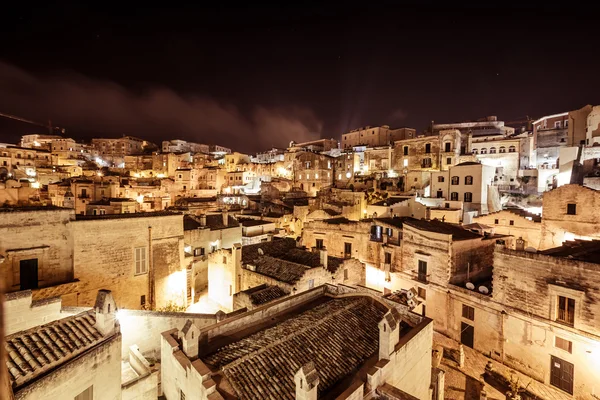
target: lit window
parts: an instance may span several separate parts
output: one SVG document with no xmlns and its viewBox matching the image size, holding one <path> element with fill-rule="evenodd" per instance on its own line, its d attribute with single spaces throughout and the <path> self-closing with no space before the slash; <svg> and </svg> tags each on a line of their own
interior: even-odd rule
<svg viewBox="0 0 600 400">
<path fill-rule="evenodd" d="M 139 248 L 135 248 L 135 275 L 147 273 L 147 251 L 146 247 L 137 247 Z"/>
</svg>

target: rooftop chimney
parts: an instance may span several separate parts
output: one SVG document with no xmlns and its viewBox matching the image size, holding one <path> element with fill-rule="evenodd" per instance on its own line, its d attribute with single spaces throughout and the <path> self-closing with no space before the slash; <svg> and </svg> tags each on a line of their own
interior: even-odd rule
<svg viewBox="0 0 600 400">
<path fill-rule="evenodd" d="M 101 289 L 98 292 L 94 308 L 96 321 L 94 327 L 104 337 L 110 336 L 116 332 L 117 330 L 118 323 L 116 319 L 116 314 L 117 308 L 114 299 L 110 290 Z"/>
<path fill-rule="evenodd" d="M 320 259 L 320 264 L 324 267 L 322 268 L 327 269 L 328 265 L 328 255 L 326 247 L 321 247 L 323 248 L 319 249 Z"/>
<path fill-rule="evenodd" d="M 222 212 L 223 224 L 224 226 L 228 226 L 228 213 L 226 210 Z"/>
<path fill-rule="evenodd" d="M 397 310 L 393 309 L 386 313 L 379 323 L 379 360 L 385 359 L 389 360 L 395 349 L 396 344 L 399 342 L 399 324 L 400 316 Z"/>
<path fill-rule="evenodd" d="M 313 362 L 309 362 L 301 367 L 295 375 L 294 379 L 296 387 L 296 393 L 295 400 L 317 400 L 317 390 L 320 380 Z"/>
<path fill-rule="evenodd" d="M 199 351 L 199 329 L 192 321 L 188 319 L 182 329 L 179 333 L 179 337 L 182 343 L 182 349 L 188 358 L 197 358 Z"/>
</svg>

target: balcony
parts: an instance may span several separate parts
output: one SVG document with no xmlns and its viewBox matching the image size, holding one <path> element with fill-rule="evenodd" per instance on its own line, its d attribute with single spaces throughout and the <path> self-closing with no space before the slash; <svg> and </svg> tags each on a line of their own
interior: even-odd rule
<svg viewBox="0 0 600 400">
<path fill-rule="evenodd" d="M 400 244 L 400 239 L 399 237 L 387 236 L 386 243 L 386 244 L 391 245 L 399 246 Z"/>
<path fill-rule="evenodd" d="M 417 280 L 418 281 L 424 283 L 429 283 L 428 279 L 429 275 L 424 273 L 418 273 L 416 278 Z"/>
<path fill-rule="evenodd" d="M 90 195 L 88 194 L 79 194 L 77 197 L 80 199 L 89 199 L 90 197 Z"/>
<path fill-rule="evenodd" d="M 379 242 L 383 242 L 383 238 L 380 234 L 380 236 L 371 234 L 370 237 L 370 241 Z"/>
</svg>

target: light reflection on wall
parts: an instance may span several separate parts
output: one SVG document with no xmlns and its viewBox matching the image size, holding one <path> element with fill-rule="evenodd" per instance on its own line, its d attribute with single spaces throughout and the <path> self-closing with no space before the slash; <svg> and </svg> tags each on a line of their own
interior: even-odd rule
<svg viewBox="0 0 600 400">
<path fill-rule="evenodd" d="M 384 287 L 385 283 L 385 275 L 384 271 L 377 268 L 371 265 L 367 264 L 366 267 L 366 286 L 370 288 L 376 289 L 382 291 Z"/>
</svg>

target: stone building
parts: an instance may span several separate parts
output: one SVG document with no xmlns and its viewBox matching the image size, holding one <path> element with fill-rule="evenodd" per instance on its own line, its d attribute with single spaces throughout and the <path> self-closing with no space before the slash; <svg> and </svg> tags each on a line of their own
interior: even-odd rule
<svg viewBox="0 0 600 400">
<path fill-rule="evenodd" d="M 46 297 L 44 294 L 64 284 L 70 284 L 74 281 L 73 248 L 73 239 L 71 232 L 75 217 L 72 210 L 53 207 L 23 207 L 19 208 L 0 208 L 0 256 L 4 257 L 2 268 L 6 270 L 4 286 L 7 292 L 14 292 L 31 289 L 36 299 Z"/>
<path fill-rule="evenodd" d="M 559 148 L 568 146 L 569 117 L 569 113 L 565 112 L 557 114 L 545 116 L 533 122 L 533 129 L 534 147 L 536 150 L 536 161 L 534 164 L 537 168 L 546 169 L 558 169 Z"/>
<path fill-rule="evenodd" d="M 163 153 L 180 153 L 184 152 L 201 153 L 209 153 L 209 146 L 205 144 L 201 144 L 190 142 L 183 140 L 176 140 L 163 141 L 161 147 Z"/>
<path fill-rule="evenodd" d="M 142 153 L 143 149 L 149 144 L 142 139 L 130 136 L 124 136 L 120 138 L 96 138 L 91 140 L 92 152 L 97 162 L 99 161 L 102 165 L 120 167 L 124 166 L 125 156 L 138 154 Z"/>
<path fill-rule="evenodd" d="M 591 146 L 595 145 L 600 144 L 600 106 L 594 106 L 591 111 L 587 116 L 586 133 L 586 145 Z"/>
<path fill-rule="evenodd" d="M 540 248 L 545 249 L 560 246 L 565 240 L 600 238 L 599 232 L 597 227 L 600 222 L 600 216 L 597 211 L 600 206 L 600 191 L 583 186 L 573 184 L 565 185 L 544 193 L 543 198 L 543 207 L 541 241 Z"/>
<path fill-rule="evenodd" d="M 238 221 L 232 216 L 226 213 L 202 214 L 197 216 L 191 215 L 185 215 L 183 220 L 184 228 L 184 238 L 185 262 L 188 269 L 191 270 L 192 281 L 191 286 L 195 293 L 200 293 L 208 288 L 208 255 L 222 248 L 232 248 L 234 244 L 242 242 L 242 228 Z"/>
<path fill-rule="evenodd" d="M 450 167 L 449 171 L 432 172 L 431 196 L 437 198 L 443 198 L 453 202 L 462 201 L 464 212 L 475 212 L 478 214 L 484 214 L 490 211 L 494 211 L 500 207 L 499 196 L 494 196 L 494 192 L 491 188 L 494 181 L 495 168 L 491 166 L 475 162 L 465 162 Z"/>
<path fill-rule="evenodd" d="M 456 123 L 432 124 L 432 132 L 437 133 L 440 131 L 454 129 L 459 130 L 464 137 L 470 135 L 473 137 L 494 135 L 498 134 L 502 136 L 507 136 L 514 133 L 514 128 L 505 125 L 504 121 L 498 121 L 497 116 L 490 116 L 474 121 L 469 121 Z M 463 154 L 467 152 L 466 146 L 466 142 L 462 144 L 466 148 L 461 153 Z"/>
<path fill-rule="evenodd" d="M 432 321 L 411 313 L 397 303 L 344 286 L 323 285 L 302 293 L 282 299 L 228 319 L 218 324 L 199 329 L 190 321 L 181 330 L 173 329 L 162 333 L 161 356 L 161 370 L 163 394 L 169 400 L 185 398 L 208 399 L 225 399 L 250 398 L 259 393 L 261 398 L 300 399 L 335 398 L 340 399 L 390 398 L 384 395 L 393 390 L 398 398 L 421 399 L 431 398 L 430 388 L 431 382 Z M 221 341 L 216 338 L 227 336 L 229 340 Z"/>
<path fill-rule="evenodd" d="M 400 128 L 392 129 L 386 125 L 379 127 L 366 127 L 353 130 L 342 134 L 341 146 L 344 150 L 359 146 L 369 146 L 373 147 L 380 146 L 385 146 L 389 145 L 395 141 L 413 138 L 417 135 L 415 129 L 409 128 Z"/>
<path fill-rule="evenodd" d="M 333 183 L 333 166 L 336 159 L 326 155 L 308 151 L 301 150 L 290 154 L 286 162 L 291 158 L 295 186 L 314 197 L 320 190 L 331 187 Z"/>
<path fill-rule="evenodd" d="M 133 213 L 138 212 L 139 204 L 135 199 L 121 198 L 106 198 L 104 199 L 87 203 L 85 215 L 101 215 L 122 214 Z"/>
<path fill-rule="evenodd" d="M 15 400 L 48 398 L 49 399 L 65 399 L 88 400 L 97 399 L 116 400 L 121 399 L 121 336 L 119 324 L 116 318 L 116 304 L 109 291 L 102 290 L 97 294 L 94 309 L 14 333 L 4 338 L 7 356 L 6 364 Z"/>
<path fill-rule="evenodd" d="M 528 156 L 522 157 L 523 151 L 522 141 L 528 141 L 528 138 L 493 136 L 481 136 L 477 138 L 473 138 L 471 145 L 471 151 L 476 157 L 478 161 L 485 165 L 491 166 L 495 167 L 494 185 L 513 188 L 519 186 L 517 178 L 522 167 L 521 158 L 528 159 Z"/>
<path fill-rule="evenodd" d="M 273 235 L 277 233 L 276 222 L 258 219 L 252 219 L 248 218 L 246 219 L 240 219 L 240 223 L 242 227 L 242 245 L 244 246 L 269 241 L 272 239 Z"/>
<path fill-rule="evenodd" d="M 240 291 L 234 295 L 234 310 L 244 309 L 251 310 L 289 295 L 289 292 L 287 292 L 279 286 L 275 285 L 262 284 L 258 286 Z"/>
<path fill-rule="evenodd" d="M 508 208 L 502 210 L 484 215 L 475 216 L 472 222 L 485 225 L 489 227 L 488 231 L 493 234 L 509 236 L 512 238 L 504 238 L 507 248 L 523 250 L 527 248 L 532 248 L 536 250 L 541 249 L 540 245 L 542 229 L 542 217 L 517 208 Z"/>
<path fill-rule="evenodd" d="M 349 253 L 345 258 L 329 256 L 325 248 L 316 249 L 309 251 L 304 248 L 298 248 L 295 240 L 287 238 L 242 247 L 237 245 L 230 249 L 224 249 L 209 256 L 209 297 L 227 310 L 233 310 L 234 300 L 234 295 L 241 291 L 265 284 L 278 286 L 288 293 L 298 293 L 308 290 L 325 283 L 343 283 L 351 285 L 364 283 L 364 265 L 355 259 L 350 259 Z"/>
<path fill-rule="evenodd" d="M 95 216 L 77 216 L 77 220 L 72 223 L 73 257 L 75 277 L 78 281 L 77 291 L 63 295 L 63 304 L 83 306 L 92 304 L 95 294 L 99 288 L 108 288 L 112 291 L 118 306 L 122 308 L 135 309 L 147 308 L 152 309 L 164 307 L 170 302 L 179 305 L 186 305 L 188 301 L 187 290 L 189 286 L 184 259 L 184 232 L 183 215 L 169 212 L 156 212 Z"/>
</svg>

